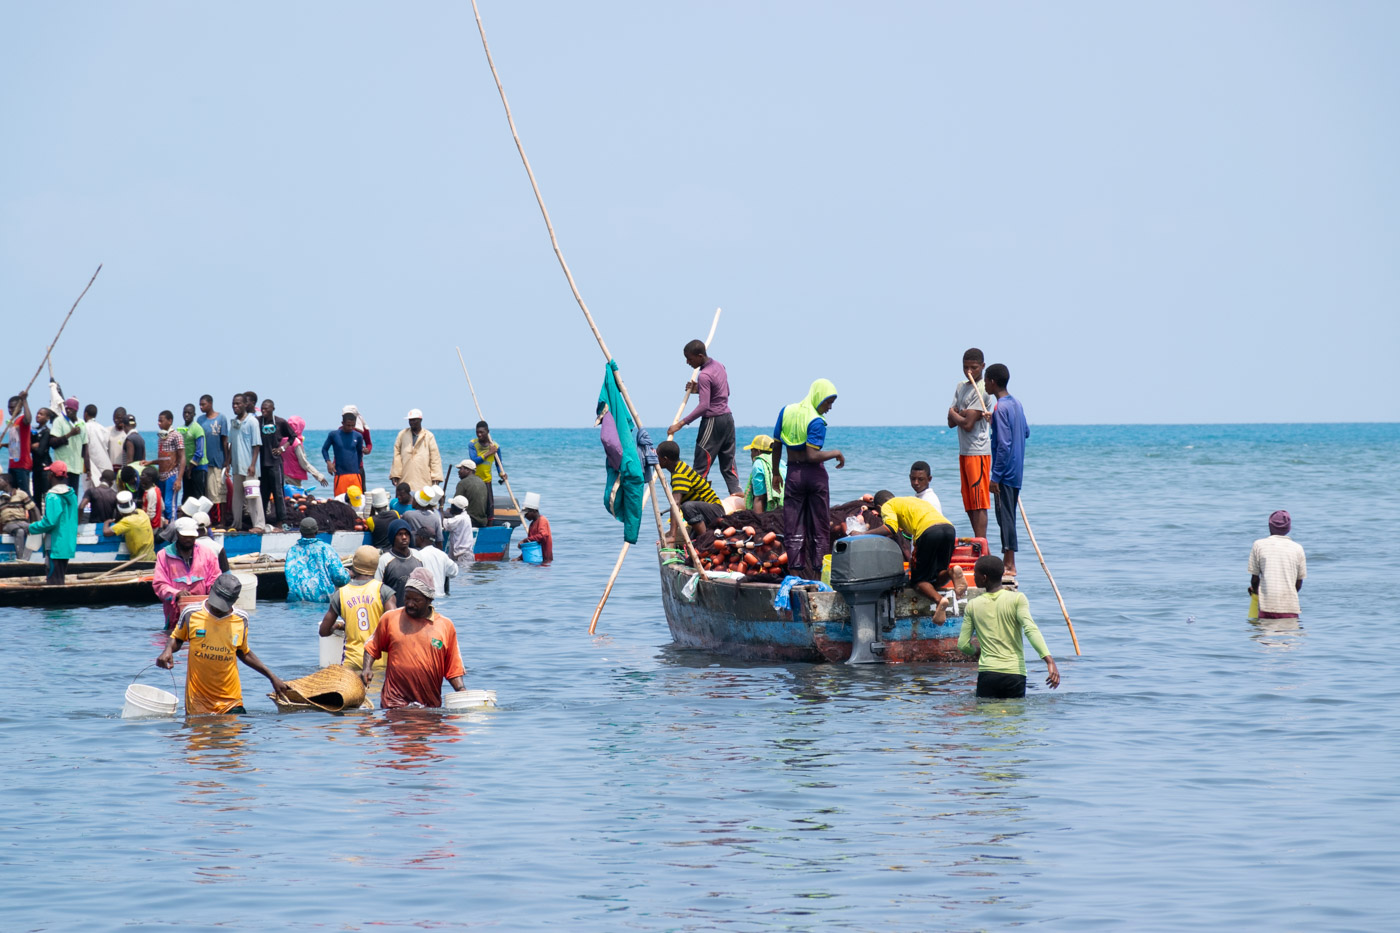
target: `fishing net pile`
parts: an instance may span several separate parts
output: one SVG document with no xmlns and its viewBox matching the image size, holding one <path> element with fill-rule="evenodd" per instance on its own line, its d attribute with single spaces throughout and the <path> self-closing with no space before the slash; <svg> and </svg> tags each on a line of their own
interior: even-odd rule
<svg viewBox="0 0 1400 933">
<path fill-rule="evenodd" d="M 780 582 L 787 574 L 788 557 L 784 545 L 782 511 L 759 513 L 749 510 L 740 510 L 718 519 L 713 529 L 694 541 L 702 566 L 706 571 L 729 571 L 743 573 L 748 582 Z M 865 499 L 858 499 L 830 508 L 831 541 L 847 535 L 846 519 L 862 515 L 868 526 L 880 523 L 878 513 Z"/>
<path fill-rule="evenodd" d="M 354 508 L 344 502 L 333 500 L 319 501 L 310 496 L 298 496 L 286 498 L 290 521 L 294 523 L 308 517 L 313 518 L 317 521 L 319 532 L 348 531 L 365 530 L 366 526 Z"/>
</svg>

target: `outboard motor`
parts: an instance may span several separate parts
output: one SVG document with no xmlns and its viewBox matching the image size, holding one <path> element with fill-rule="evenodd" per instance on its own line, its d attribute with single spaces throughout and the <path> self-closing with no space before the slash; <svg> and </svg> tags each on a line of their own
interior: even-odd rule
<svg viewBox="0 0 1400 933">
<path fill-rule="evenodd" d="M 892 539 L 879 535 L 861 535 L 842 538 L 835 542 L 831 562 L 831 585 L 845 600 L 849 607 L 853 638 L 851 655 L 847 664 L 883 663 L 884 646 L 879 640 L 880 622 L 891 613 L 890 600 L 883 598 L 892 590 L 903 586 L 906 581 L 903 552 Z"/>
</svg>

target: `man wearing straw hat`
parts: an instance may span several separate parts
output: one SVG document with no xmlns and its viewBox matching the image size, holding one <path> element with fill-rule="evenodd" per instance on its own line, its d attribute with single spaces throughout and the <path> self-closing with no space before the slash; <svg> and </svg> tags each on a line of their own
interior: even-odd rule
<svg viewBox="0 0 1400 933">
<path fill-rule="evenodd" d="M 389 656 L 380 703 L 382 709 L 417 707 L 437 708 L 442 706 L 441 683 L 446 679 L 457 692 L 463 689 L 464 672 L 453 622 L 433 610 L 434 581 L 431 573 L 421 566 L 412 572 L 405 588 L 404 608 L 384 613 L 372 638 L 364 647 L 365 654 L 372 659 Z M 361 675 L 367 687 L 372 681 L 374 665 L 365 664 Z"/>
<path fill-rule="evenodd" d="M 241 592 L 241 583 L 235 575 L 225 573 L 215 580 L 202 605 L 188 607 L 181 613 L 163 651 L 154 662 L 165 670 L 173 668 L 173 655 L 185 642 L 189 642 L 185 699 L 186 715 L 245 714 L 240 680 L 235 659 L 239 660 L 268 679 L 276 695 L 290 701 L 285 683 L 265 666 L 248 645 L 248 615 L 234 607 Z"/>
<path fill-rule="evenodd" d="M 373 636 L 384 613 L 396 608 L 395 594 L 391 587 L 374 578 L 381 553 L 371 545 L 364 545 L 357 549 L 352 557 L 350 581 L 330 595 L 328 608 L 322 618 L 319 629 L 320 637 L 328 637 L 335 631 L 343 631 L 345 636 L 341 664 L 357 672 L 363 669 L 364 644 Z"/>
</svg>

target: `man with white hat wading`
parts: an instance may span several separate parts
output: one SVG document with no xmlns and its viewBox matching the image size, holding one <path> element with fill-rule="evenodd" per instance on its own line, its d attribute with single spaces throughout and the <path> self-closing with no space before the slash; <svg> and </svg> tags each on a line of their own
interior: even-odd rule
<svg viewBox="0 0 1400 933">
<path fill-rule="evenodd" d="M 221 574 L 212 584 L 202 605 L 190 605 L 179 616 L 164 650 L 156 659 L 156 664 L 165 669 L 173 668 L 173 655 L 186 641 L 190 644 L 185 695 L 186 715 L 233 714 L 245 713 L 236 659 L 266 677 L 277 695 L 290 701 L 285 683 L 265 666 L 249 647 L 247 614 L 234 607 L 241 592 L 241 583 L 234 574 Z"/>
<path fill-rule="evenodd" d="M 418 490 L 411 498 L 414 507 L 401 515 L 402 519 L 413 529 L 415 541 L 419 530 L 427 530 L 434 544 L 442 542 L 442 525 L 440 513 L 433 506 L 437 491 L 432 486 Z"/>
<path fill-rule="evenodd" d="M 182 515 L 174 523 L 175 541 L 157 552 L 152 586 L 164 607 L 167 631 L 173 629 L 180 616 L 179 599 L 183 597 L 207 595 L 213 583 L 220 575 L 219 563 L 216 555 L 205 548 L 197 547 L 198 527 L 195 519 Z"/>
<path fill-rule="evenodd" d="M 442 707 L 442 681 L 447 680 L 456 691 L 464 690 L 464 670 L 458 646 L 455 628 L 451 620 L 433 611 L 434 584 L 431 572 L 421 567 L 412 571 L 405 587 L 404 607 L 383 613 L 372 639 L 365 645 L 364 652 L 371 659 L 389 657 L 379 704 L 383 710 L 415 706 L 434 708 Z M 366 686 L 372 683 L 374 664 L 365 664 L 361 675 Z"/>
<path fill-rule="evenodd" d="M 230 572 L 229 561 L 224 549 L 222 541 L 214 539 L 212 535 L 212 520 L 210 514 L 206 511 L 201 511 L 195 517 L 199 537 L 196 540 L 196 546 L 207 549 L 217 556 L 221 574 Z"/>
<path fill-rule="evenodd" d="M 137 509 L 134 495 L 129 490 L 123 490 L 116 495 L 116 511 L 120 517 L 114 521 L 108 521 L 103 524 L 102 534 L 107 537 L 122 536 L 127 549 L 127 559 L 141 561 L 154 561 L 155 557 L 153 533 L 148 519 L 144 513 Z"/>
<path fill-rule="evenodd" d="M 177 518 L 182 516 L 194 519 L 205 510 L 202 503 L 202 498 L 194 498 L 186 500 L 179 505 Z M 168 544 L 174 541 L 176 537 L 175 522 L 171 522 L 162 527 L 157 534 L 157 539 L 162 543 Z"/>
<path fill-rule="evenodd" d="M 462 495 L 456 495 L 449 504 L 449 514 L 442 521 L 448 544 L 447 554 L 461 570 L 474 561 L 474 549 L 475 527 L 469 511 L 468 498 Z"/>
<path fill-rule="evenodd" d="M 549 522 L 539 511 L 540 497 L 538 493 L 527 492 L 522 506 L 523 516 L 529 523 L 527 537 L 517 546 L 523 549 L 525 543 L 538 542 L 541 546 L 543 563 L 552 562 L 552 534 Z"/>
<path fill-rule="evenodd" d="M 399 432 L 395 442 L 390 475 L 391 484 L 407 483 L 411 490 L 420 490 L 442 481 L 444 477 L 440 453 L 434 434 L 422 427 L 423 414 L 419 409 L 411 409 L 407 415 L 408 426 Z"/>
</svg>

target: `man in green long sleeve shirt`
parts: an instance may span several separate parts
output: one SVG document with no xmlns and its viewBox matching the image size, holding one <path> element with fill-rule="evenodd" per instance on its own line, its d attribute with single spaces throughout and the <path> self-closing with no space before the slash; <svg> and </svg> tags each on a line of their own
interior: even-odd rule
<svg viewBox="0 0 1400 933">
<path fill-rule="evenodd" d="M 1028 638 L 1037 653 L 1047 664 L 1047 685 L 1055 690 L 1061 682 L 1058 669 L 1030 613 L 1027 599 L 1023 594 L 1002 589 L 1003 560 L 990 555 L 979 558 L 974 568 L 974 583 L 986 592 L 967 603 L 957 645 L 961 653 L 970 657 L 978 654 L 979 668 L 976 696 L 1001 699 L 1025 697 L 1026 671 L 1023 649 L 1023 638 Z M 972 647 L 971 640 L 976 635 L 981 653 Z"/>
</svg>

